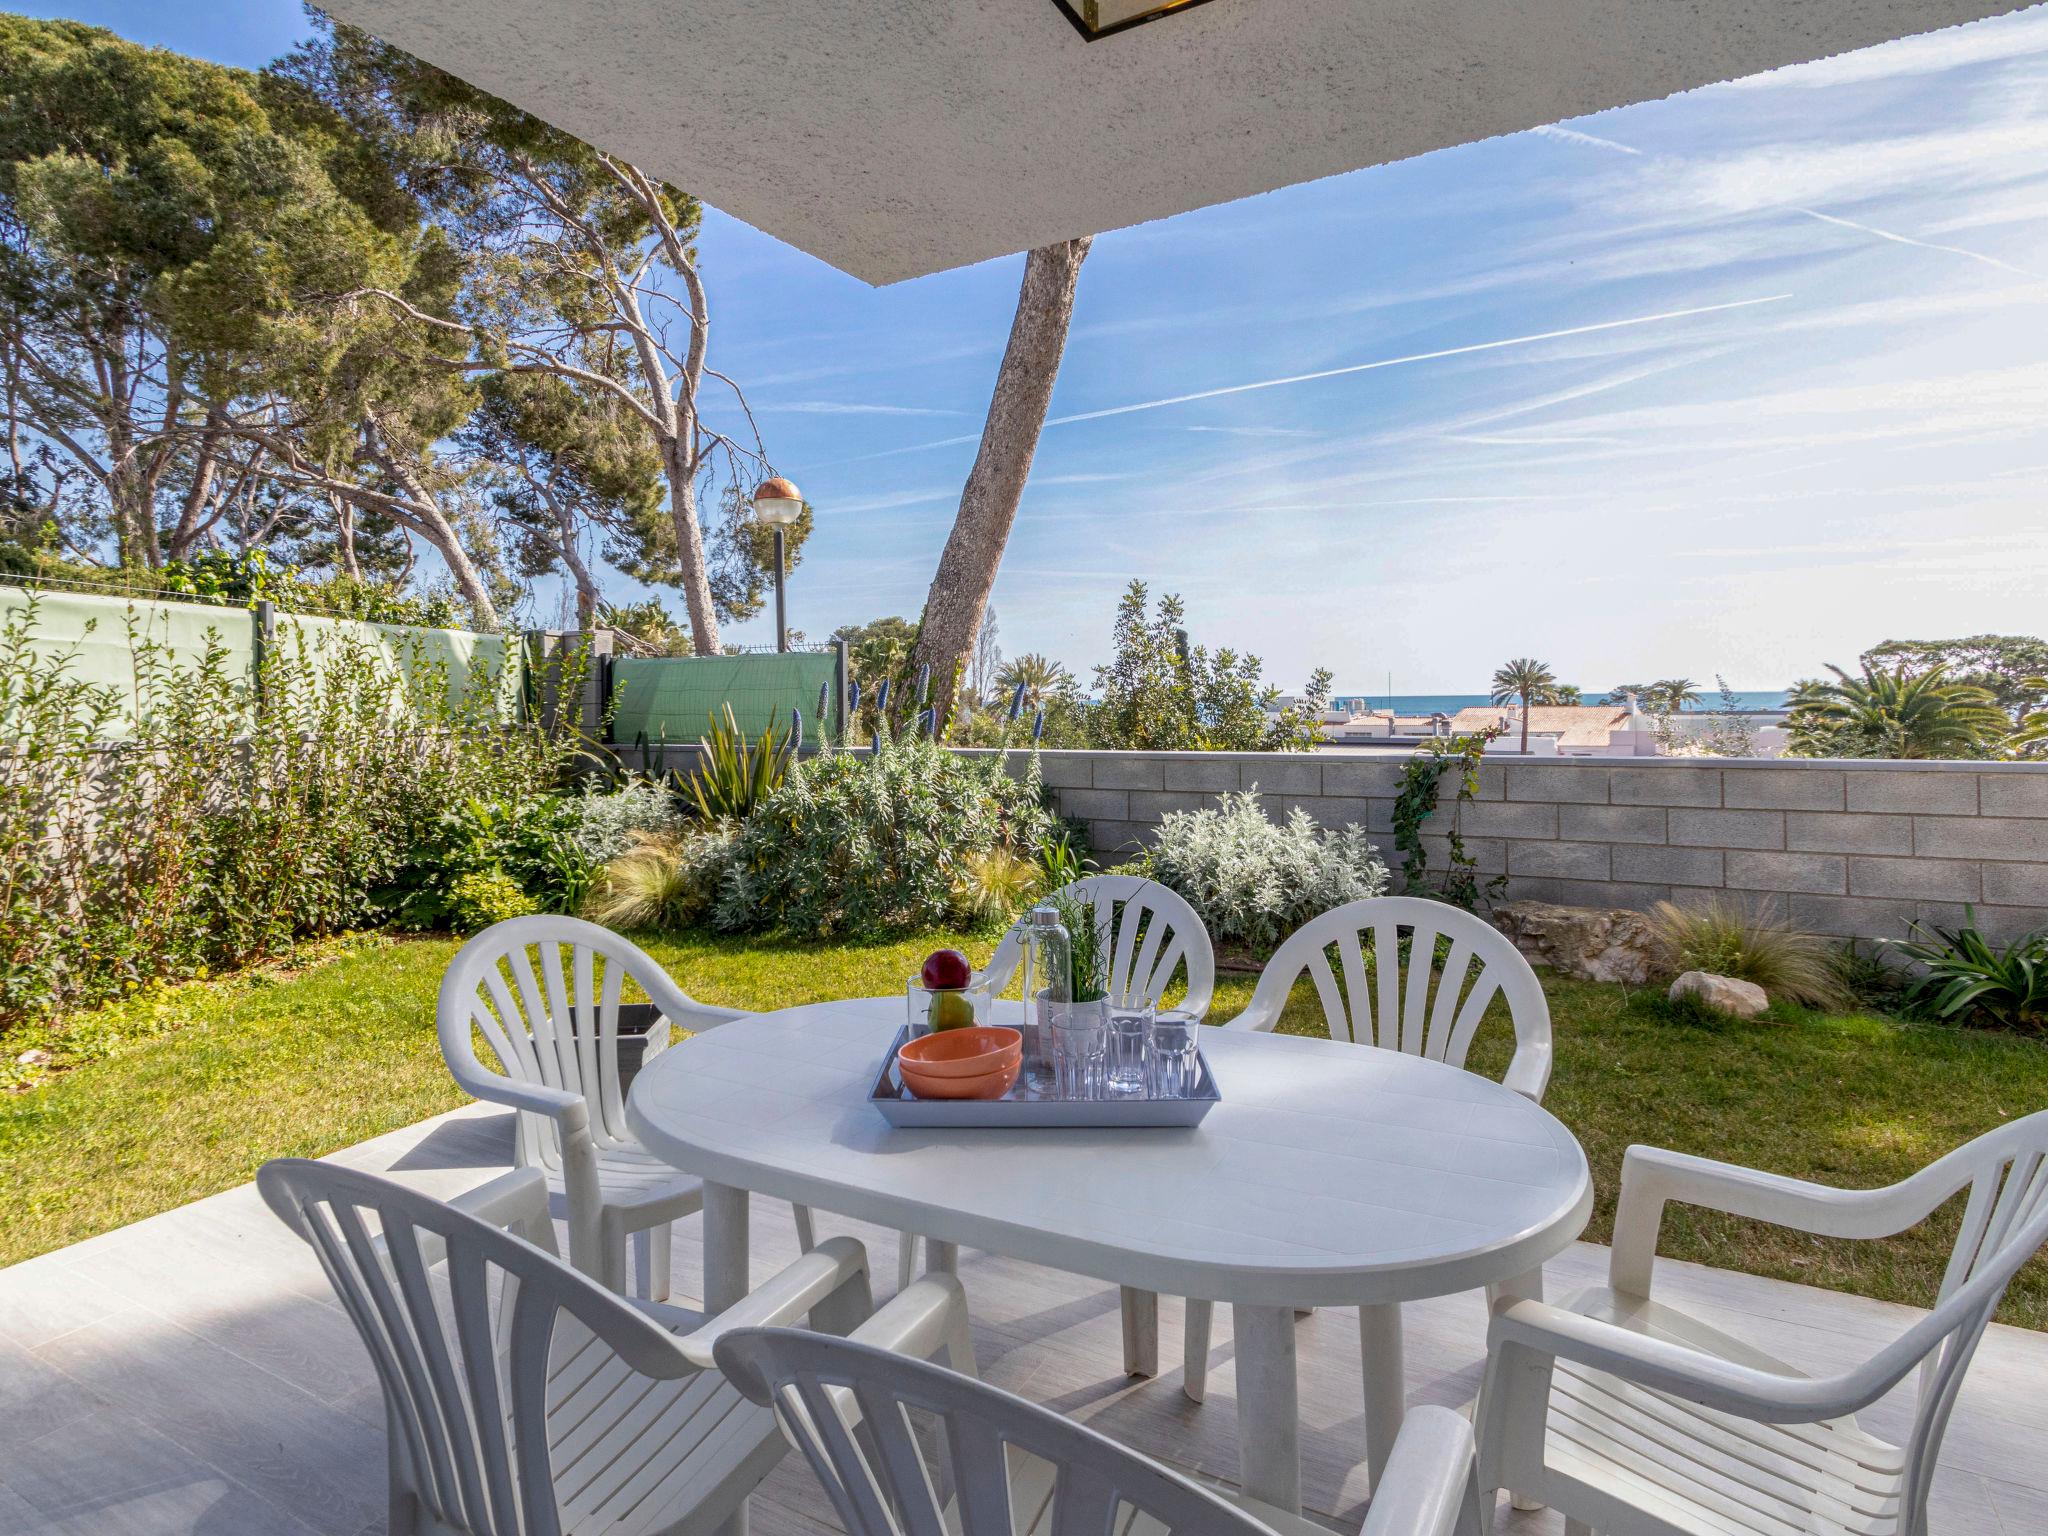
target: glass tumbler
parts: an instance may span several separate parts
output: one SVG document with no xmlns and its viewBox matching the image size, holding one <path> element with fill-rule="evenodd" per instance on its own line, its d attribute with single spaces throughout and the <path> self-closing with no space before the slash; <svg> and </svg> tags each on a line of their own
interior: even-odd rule
<svg viewBox="0 0 2048 1536">
<path fill-rule="evenodd" d="M 1143 1096 L 1148 1090 L 1147 1048 L 1153 1013 L 1149 1007 L 1110 1007 L 1107 1017 L 1105 1084 L 1111 1096 Z"/>
<path fill-rule="evenodd" d="M 1163 1098 L 1184 1098 L 1195 1092 L 1200 1076 L 1198 1053 L 1200 1021 L 1197 1015 L 1185 1010 L 1165 1009 L 1153 1014 L 1150 1026 L 1148 1056 L 1150 1075 L 1149 1091 L 1153 1096 Z"/>
<path fill-rule="evenodd" d="M 1104 1066 L 1108 1034 L 1103 1013 L 1099 1005 L 1071 1006 L 1049 1016 L 1054 1094 L 1061 1099 L 1090 1100 L 1104 1097 Z"/>
</svg>

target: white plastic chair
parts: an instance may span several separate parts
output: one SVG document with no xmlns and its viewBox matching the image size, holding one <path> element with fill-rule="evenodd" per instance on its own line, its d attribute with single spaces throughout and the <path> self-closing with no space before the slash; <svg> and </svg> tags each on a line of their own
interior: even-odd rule
<svg viewBox="0 0 2048 1536">
<path fill-rule="evenodd" d="M 1180 894 L 1152 880 L 1131 875 L 1099 874 L 1069 882 L 1057 894 L 1088 906 L 1099 929 L 1106 934 L 1109 957 L 1107 995 L 1111 1006 L 1159 1005 L 1178 975 L 1186 975 L 1185 994 L 1177 1006 L 1200 1017 L 1206 1014 L 1213 996 L 1215 972 L 1213 943 L 1198 913 Z M 1126 1288 L 1121 1293 L 1127 1371 L 1150 1373 L 1157 1347 L 1157 1300 L 1155 1295 Z M 1018 928 L 1014 924 L 977 980 L 998 994 L 1008 985 L 1021 962 L 1023 947 Z M 899 1234 L 897 1289 L 908 1287 L 915 1267 L 917 1235 L 905 1231 Z M 928 1268 L 948 1272 L 956 1261 L 952 1248 L 928 1244 Z"/>
<path fill-rule="evenodd" d="M 756 1403 L 773 1403 L 786 1436 L 803 1451 L 850 1536 L 1162 1536 L 1168 1532 L 1218 1536 L 1329 1536 L 1327 1528 L 1290 1513 L 1195 1482 L 1066 1417 L 974 1379 L 969 1358 L 965 1374 L 850 1341 L 780 1329 L 728 1331 L 715 1350 L 727 1378 Z M 1384 1485 L 1375 1494 L 1361 1536 L 1478 1536 L 1482 1528 L 1471 1430 L 1457 1413 L 1435 1407 L 1418 1410 L 1405 1429 Z M 946 1286 L 964 1329 L 965 1308 L 951 1279 L 926 1278 L 914 1290 Z"/>
<path fill-rule="evenodd" d="M 1551 1070 L 1552 1044 L 1548 1004 L 1539 979 L 1511 941 L 1479 917 L 1447 904 L 1423 898 L 1388 896 L 1348 903 L 1310 920 L 1282 944 L 1264 970 L 1248 1007 L 1224 1028 L 1270 1031 L 1276 1027 L 1298 979 L 1305 971 L 1313 979 L 1331 1039 L 1411 1053 L 1461 1068 L 1482 1016 L 1497 996 L 1508 1006 L 1517 1044 L 1503 1083 L 1540 1104 Z M 1360 1310 L 1370 1467 L 1376 1480 L 1400 1414 L 1403 1351 L 1399 1307 L 1392 1304 Z M 1197 1402 L 1205 1395 L 1214 1303 L 1191 1299 L 1186 1303 L 1184 1392 Z M 1541 1272 L 1516 1282 L 1520 1293 L 1540 1295 Z M 1372 936 L 1373 967 L 1370 981 L 1362 938 Z M 1441 939 L 1450 945 L 1440 968 L 1433 966 Z M 1326 952 L 1337 951 L 1335 968 Z"/>
<path fill-rule="evenodd" d="M 701 1209 L 701 1180 L 680 1173 L 641 1147 L 626 1124 L 618 1067 L 618 1018 L 623 985 L 629 979 L 644 991 L 664 1019 L 646 1045 L 650 1055 L 665 1045 L 669 1026 L 698 1031 L 744 1016 L 741 1011 L 711 1007 L 689 997 L 638 946 L 597 925 L 565 916 L 543 915 L 504 920 L 471 938 L 451 961 L 438 994 L 437 1025 L 443 1055 L 458 1084 L 476 1098 L 518 1110 L 515 1163 L 540 1169 L 565 1202 L 571 1263 L 615 1291 L 627 1290 L 627 1244 L 633 1239 L 640 1294 L 664 1300 L 669 1292 L 671 1222 Z M 481 1033 L 501 1069 L 493 1072 L 476 1056 L 473 1031 Z M 814 1245 L 810 1213 L 799 1206 L 796 1216 L 801 1247 Z"/>
<path fill-rule="evenodd" d="M 1215 970 L 1213 944 L 1198 914 L 1182 896 L 1157 882 L 1131 875 L 1102 874 L 1081 878 L 1061 888 L 1059 895 L 1088 905 L 1110 940 L 1109 1001 L 1116 1006 L 1139 1002 L 1156 1007 L 1179 972 L 1186 971 L 1186 994 L 1178 1006 L 1199 1016 L 1206 1014 L 1213 995 Z M 980 979 L 999 992 L 1008 985 L 1022 959 L 1022 942 L 1015 925 L 1005 935 Z"/>
<path fill-rule="evenodd" d="M 2042 1111 L 1982 1136 L 1894 1186 L 1866 1191 L 1842 1190 L 1658 1149 L 1633 1146 L 1626 1155 L 1607 1287 L 1590 1289 L 1556 1306 L 1524 1300 L 1496 1307 L 1479 1410 L 1482 1488 L 1506 1484 L 1563 1512 L 1572 1536 L 1693 1536 L 1794 1531 L 1809 1536 L 1925 1536 L 1929 1489 L 1945 1430 L 1969 1362 L 2011 1278 L 2048 1240 L 2048 1113 Z M 1866 1361 L 1834 1376 L 1810 1378 L 1753 1346 L 1649 1298 L 1663 1206 L 1674 1200 L 1833 1238 L 1885 1238 L 1915 1225 L 1964 1188 L 1969 1195 L 1935 1308 Z M 1853 1417 L 1918 1369 L 1911 1432 L 1896 1446 L 1861 1430 Z"/>
<path fill-rule="evenodd" d="M 374 1175 L 296 1158 L 268 1163 L 258 1172 L 259 1189 L 274 1212 L 311 1246 L 373 1359 L 387 1409 L 391 1536 L 509 1536 L 513 1532 L 637 1536 L 709 1532 L 737 1513 L 786 1448 L 770 1414 L 750 1404 L 716 1372 L 712 1346 L 728 1329 L 793 1322 L 808 1313 L 816 1326 L 845 1332 L 868 1319 L 870 1294 L 865 1252 L 851 1237 L 821 1244 L 718 1318 L 610 1293 L 557 1258 L 546 1183 L 539 1169 L 511 1171 L 451 1205 Z"/>
</svg>

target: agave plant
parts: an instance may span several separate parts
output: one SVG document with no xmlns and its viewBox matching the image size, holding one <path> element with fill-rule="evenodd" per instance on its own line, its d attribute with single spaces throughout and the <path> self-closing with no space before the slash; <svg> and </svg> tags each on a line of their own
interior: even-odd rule
<svg viewBox="0 0 2048 1536">
<path fill-rule="evenodd" d="M 770 720 L 758 741 L 750 741 L 739 726 L 730 704 L 723 705 L 723 721 L 712 715 L 708 732 L 700 741 L 701 761 L 695 773 L 683 783 L 684 795 L 701 822 L 708 826 L 745 821 L 759 801 L 782 783 L 793 754 L 791 737 Z"/>
<path fill-rule="evenodd" d="M 1966 906 L 1964 924 L 1958 928 L 1912 925 L 1913 939 L 1890 943 L 1894 951 L 1924 968 L 1909 984 L 1904 998 L 1907 1007 L 1943 1020 L 1953 1020 L 1980 1011 L 2007 1028 L 2039 1028 L 2048 1022 L 2048 930 L 2035 930 L 2000 948 L 1978 929 L 1973 908 Z"/>
</svg>

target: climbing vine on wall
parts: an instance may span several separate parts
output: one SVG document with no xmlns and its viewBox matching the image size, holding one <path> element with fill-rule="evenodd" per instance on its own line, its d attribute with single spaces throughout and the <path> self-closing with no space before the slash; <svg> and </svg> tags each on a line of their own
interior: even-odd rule
<svg viewBox="0 0 2048 1536">
<path fill-rule="evenodd" d="M 1487 744 L 1498 732 L 1488 731 L 1462 736 L 1432 739 L 1406 765 L 1393 813 L 1395 845 L 1403 860 L 1403 894 L 1434 897 L 1468 910 L 1476 910 L 1482 896 L 1489 900 L 1500 896 L 1507 882 L 1504 874 L 1483 882 L 1461 836 L 1462 811 L 1477 795 L 1479 766 Z M 1457 790 L 1445 832 L 1448 846 L 1446 868 L 1438 881 L 1432 884 L 1423 837 L 1425 825 L 1439 810 L 1441 786 L 1446 774 L 1455 771 Z"/>
</svg>

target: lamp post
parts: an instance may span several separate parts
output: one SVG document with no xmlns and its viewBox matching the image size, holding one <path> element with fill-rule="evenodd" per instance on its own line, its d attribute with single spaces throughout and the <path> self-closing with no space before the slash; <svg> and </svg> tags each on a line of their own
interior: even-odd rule
<svg viewBox="0 0 2048 1536">
<path fill-rule="evenodd" d="M 788 650 L 785 601 L 785 528 L 799 520 L 803 507 L 802 496 L 792 482 L 780 477 L 773 477 L 762 482 L 754 492 L 753 505 L 756 520 L 772 527 L 774 548 L 776 647 L 779 653 Z"/>
</svg>

